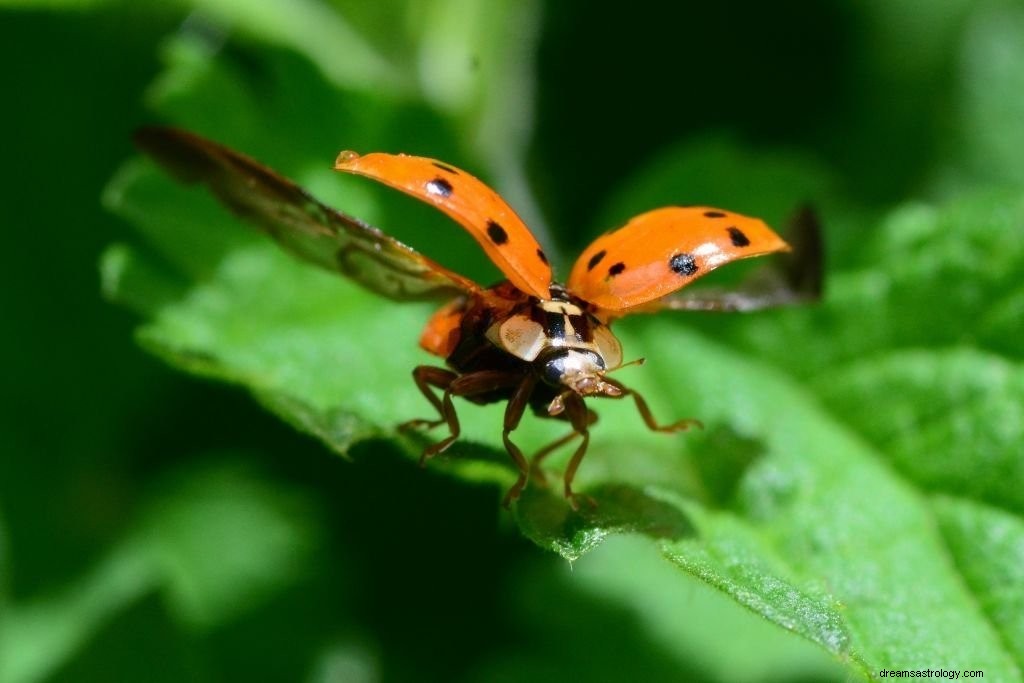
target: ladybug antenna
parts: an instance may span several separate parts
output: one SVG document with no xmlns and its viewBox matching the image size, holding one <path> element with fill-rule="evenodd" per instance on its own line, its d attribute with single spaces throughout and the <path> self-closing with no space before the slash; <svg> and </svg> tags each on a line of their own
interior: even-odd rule
<svg viewBox="0 0 1024 683">
<path fill-rule="evenodd" d="M 641 357 L 622 364 L 606 372 L 608 373 L 615 372 L 624 368 L 634 365 L 642 365 L 646 363 L 646 358 Z"/>
</svg>

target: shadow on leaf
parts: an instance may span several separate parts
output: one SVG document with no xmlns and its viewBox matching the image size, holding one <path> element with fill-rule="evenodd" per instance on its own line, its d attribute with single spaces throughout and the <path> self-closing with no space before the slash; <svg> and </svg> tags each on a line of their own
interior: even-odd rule
<svg viewBox="0 0 1024 683">
<path fill-rule="evenodd" d="M 706 503 L 715 508 L 732 508 L 735 503 L 736 492 L 742 479 L 750 467 L 766 454 L 767 448 L 761 440 L 745 436 L 726 425 L 715 425 L 702 432 L 695 433 L 688 444 L 693 452 L 693 462 L 704 488 L 707 499 Z"/>
</svg>

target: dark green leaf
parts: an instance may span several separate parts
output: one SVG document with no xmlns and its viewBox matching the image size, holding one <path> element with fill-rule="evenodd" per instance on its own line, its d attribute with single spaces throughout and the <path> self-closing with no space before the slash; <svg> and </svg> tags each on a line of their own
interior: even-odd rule
<svg viewBox="0 0 1024 683">
<path fill-rule="evenodd" d="M 0 676 L 5 682 L 43 680 L 81 649 L 90 637 L 117 614 L 153 592 L 163 593 L 171 613 L 192 630 L 208 630 L 252 609 L 308 571 L 317 533 L 310 508 L 302 499 L 234 464 L 217 469 L 183 472 L 152 499 L 143 517 L 115 547 L 89 572 L 58 593 L 18 604 L 4 613 L 5 638 L 0 643 Z"/>
</svg>

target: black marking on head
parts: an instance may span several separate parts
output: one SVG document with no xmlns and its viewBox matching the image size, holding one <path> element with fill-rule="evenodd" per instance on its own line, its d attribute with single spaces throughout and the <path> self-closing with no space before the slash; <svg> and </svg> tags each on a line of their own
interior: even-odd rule
<svg viewBox="0 0 1024 683">
<path fill-rule="evenodd" d="M 737 247 L 744 247 L 749 246 L 750 242 L 749 238 L 737 227 L 729 227 L 727 229 L 732 244 Z"/>
<path fill-rule="evenodd" d="M 440 177 L 438 177 L 426 183 L 426 189 L 429 194 L 446 198 L 452 194 L 453 190 L 451 183 Z"/>
<path fill-rule="evenodd" d="M 546 326 L 549 338 L 562 340 L 566 337 L 565 319 L 565 315 L 561 313 L 553 313 L 549 312 L 546 316 Z"/>
<path fill-rule="evenodd" d="M 608 275 L 612 277 L 616 276 L 623 272 L 627 266 L 622 262 L 618 262 L 609 267 L 608 271 Z"/>
<path fill-rule="evenodd" d="M 548 264 L 549 262 L 545 254 L 542 249 L 538 248 L 536 253 L 541 262 L 545 264 Z"/>
<path fill-rule="evenodd" d="M 502 226 L 493 220 L 488 220 L 487 225 L 487 233 L 492 242 L 497 245 L 505 244 L 508 240 L 508 234 Z"/>
<path fill-rule="evenodd" d="M 606 254 L 606 250 L 601 250 L 592 256 L 587 265 L 587 272 L 592 271 L 600 262 L 604 258 Z"/>
<path fill-rule="evenodd" d="M 723 218 L 727 216 L 725 213 L 717 211 L 704 211 L 704 216 L 708 218 Z"/>
<path fill-rule="evenodd" d="M 697 272 L 698 268 L 696 261 L 692 255 L 687 253 L 681 253 L 673 256 L 669 261 L 669 265 L 672 271 L 678 274 L 689 277 L 693 275 Z"/>
<path fill-rule="evenodd" d="M 432 165 L 442 170 L 457 176 L 460 173 L 455 169 L 445 164 L 433 160 Z"/>
</svg>

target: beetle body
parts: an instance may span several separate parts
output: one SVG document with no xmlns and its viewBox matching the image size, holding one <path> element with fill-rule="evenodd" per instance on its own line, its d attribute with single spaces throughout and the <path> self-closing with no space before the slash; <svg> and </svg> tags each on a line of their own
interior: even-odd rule
<svg viewBox="0 0 1024 683">
<path fill-rule="evenodd" d="M 344 275 L 377 294 L 397 301 L 424 300 L 449 301 L 429 321 L 419 340 L 424 349 L 445 360 L 447 367 L 419 366 L 412 372 L 417 385 L 440 417 L 409 421 L 404 427 L 448 425 L 450 435 L 424 449 L 421 461 L 445 451 L 461 433 L 452 398 L 461 397 L 478 404 L 506 401 L 502 440 L 520 475 L 503 500 L 506 506 L 519 496 L 531 473 L 550 452 L 575 439 L 580 440 L 563 474 L 565 496 L 575 505 L 572 481 L 589 442 L 589 429 L 598 416 L 583 403 L 587 397 L 633 398 L 644 422 L 652 431 L 673 432 L 697 423 L 692 419 L 659 426 L 641 396 L 607 375 L 622 365 L 622 349 L 608 322 L 626 315 L 667 310 L 751 310 L 815 299 L 821 292 L 821 252 L 817 222 L 808 210 L 798 214 L 795 224 L 801 241 L 800 253 L 782 269 L 737 290 L 679 290 L 715 268 L 735 260 L 789 251 L 791 247 L 761 220 L 702 205 L 664 207 L 641 214 L 593 241 L 573 264 L 565 287 L 555 283 L 547 256 L 525 224 L 497 193 L 467 172 L 433 159 L 399 154 L 341 152 L 336 158 L 335 170 L 367 177 L 422 200 L 448 215 L 471 235 L 508 280 L 488 289 L 435 262 L 368 224 L 319 202 L 294 183 L 243 154 L 192 133 L 169 128 L 145 128 L 136 133 L 136 144 L 184 182 L 203 182 L 225 204 L 302 259 Z M 572 431 L 527 459 L 510 437 L 528 406 L 538 415 L 568 421 Z"/>
</svg>

